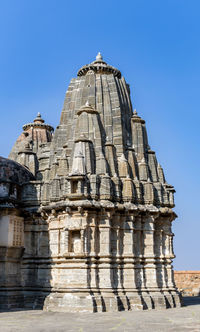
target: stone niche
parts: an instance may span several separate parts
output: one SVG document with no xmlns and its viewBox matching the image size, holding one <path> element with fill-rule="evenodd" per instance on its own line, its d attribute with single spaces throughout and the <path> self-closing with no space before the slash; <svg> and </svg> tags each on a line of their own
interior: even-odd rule
<svg viewBox="0 0 200 332">
<path fill-rule="evenodd" d="M 76 253 L 74 254 L 78 253 L 81 253 L 82 250 L 81 245 L 81 234 L 80 230 L 72 230 L 70 231 L 69 232 L 69 252 Z"/>
<path fill-rule="evenodd" d="M 24 245 L 24 222 L 23 218 L 15 215 L 3 215 L 1 216 L 0 217 L 0 246 L 11 247 L 23 247 Z"/>
</svg>

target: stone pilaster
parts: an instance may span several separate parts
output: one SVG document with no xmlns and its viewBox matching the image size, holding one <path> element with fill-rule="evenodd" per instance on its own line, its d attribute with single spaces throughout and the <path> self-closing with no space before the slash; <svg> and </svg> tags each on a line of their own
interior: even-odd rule
<svg viewBox="0 0 200 332">
<path fill-rule="evenodd" d="M 144 220 L 143 226 L 144 246 L 144 256 L 145 262 L 144 260 L 145 266 L 144 265 L 145 275 L 145 287 L 157 287 L 156 271 L 155 258 L 155 254 L 154 250 L 155 246 L 154 247 L 154 242 L 155 236 L 154 238 L 155 224 L 155 218 L 153 215 L 149 215 L 145 217 L 144 216 L 143 222 Z"/>
</svg>

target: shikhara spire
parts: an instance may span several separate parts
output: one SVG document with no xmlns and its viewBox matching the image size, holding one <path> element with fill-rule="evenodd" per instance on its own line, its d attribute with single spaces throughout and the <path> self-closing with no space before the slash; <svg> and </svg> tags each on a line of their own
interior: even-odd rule
<svg viewBox="0 0 200 332">
<path fill-rule="evenodd" d="M 24 287 L 30 289 L 31 294 L 27 293 L 27 297 L 32 304 L 41 296 L 46 309 L 73 311 L 90 310 L 94 311 L 105 310 L 116 310 L 173 306 L 180 305 L 179 295 L 174 284 L 171 262 L 173 258 L 173 234 L 171 230 L 171 223 L 176 216 L 172 209 L 174 205 L 174 188 L 166 182 L 162 167 L 157 161 L 156 155 L 149 145 L 145 122 L 132 107 L 129 87 L 119 70 L 107 64 L 99 51 L 93 62 L 80 68 L 76 78 L 72 79 L 67 90 L 59 124 L 53 136 L 53 127 L 46 125 L 39 112 L 34 121 L 23 126 L 23 132 L 16 142 L 10 154 L 10 159 L 26 167 L 26 172 L 30 171 L 29 180 L 17 184 L 20 204 L 16 205 L 14 213 L 21 214 L 25 231 L 21 245 L 25 245 L 24 255 L 20 258 L 19 263 L 23 262 L 22 278 Z M 30 270 L 33 275 L 30 282 Z M 37 287 L 37 294 L 33 292 Z"/>
</svg>

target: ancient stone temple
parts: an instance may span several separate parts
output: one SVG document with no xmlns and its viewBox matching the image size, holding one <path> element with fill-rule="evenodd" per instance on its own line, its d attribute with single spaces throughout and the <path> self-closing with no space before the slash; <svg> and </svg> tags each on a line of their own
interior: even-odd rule
<svg viewBox="0 0 200 332">
<path fill-rule="evenodd" d="M 148 143 L 145 121 L 132 109 L 129 86 L 119 70 L 107 64 L 99 52 L 95 61 L 82 67 L 71 81 L 66 94 L 60 122 L 54 133 L 52 127 L 44 122 L 39 113 L 34 121 L 23 126 L 23 131 L 14 145 L 8 159 L 0 158 L 0 272 L 0 308 L 24 307 L 60 311 L 93 311 L 128 310 L 180 306 L 180 298 L 174 282 L 172 264 L 173 254 L 173 236 L 171 225 L 176 216 L 172 209 L 174 205 L 174 188 L 166 182 L 163 171 Z"/>
</svg>

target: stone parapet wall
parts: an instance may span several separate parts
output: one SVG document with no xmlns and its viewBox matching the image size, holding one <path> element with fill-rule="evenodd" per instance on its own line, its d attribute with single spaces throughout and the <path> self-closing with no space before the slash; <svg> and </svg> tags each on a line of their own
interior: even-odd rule
<svg viewBox="0 0 200 332">
<path fill-rule="evenodd" d="M 180 291 L 181 291 L 183 295 L 196 296 L 200 296 L 200 271 L 174 271 L 174 276 L 176 285 L 179 290 Z"/>
</svg>

